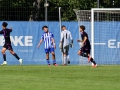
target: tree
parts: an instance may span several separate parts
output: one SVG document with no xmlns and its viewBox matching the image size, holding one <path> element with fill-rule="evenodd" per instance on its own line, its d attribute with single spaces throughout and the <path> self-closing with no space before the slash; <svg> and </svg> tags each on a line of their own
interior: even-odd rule
<svg viewBox="0 0 120 90">
<path fill-rule="evenodd" d="M 100 3 L 100 7 L 105 8 L 120 8 L 120 5 L 119 0 L 101 0 Z"/>
<path fill-rule="evenodd" d="M 0 13 L 0 19 L 3 20 L 8 20 L 12 21 L 16 20 L 14 21 L 19 20 L 17 21 L 24 20 L 29 20 L 29 17 L 28 17 L 30 14 L 33 7 L 33 4 L 32 4 L 34 0 L 29 0 L 31 1 L 27 0 L 1 0 L 0 3 L 0 11 L 1 15 Z"/>
<path fill-rule="evenodd" d="M 34 19 L 32 20 L 39 21 L 44 21 L 45 11 L 44 4 L 45 0 L 40 0 L 40 4 L 38 6 L 38 0 L 0 0 L 0 20 L 4 20 L 17 21 L 28 21 L 30 17 Z M 97 0 L 48 0 L 49 5 L 48 8 L 48 21 L 58 21 L 59 19 L 58 8 L 61 7 L 62 19 L 64 21 L 72 21 L 76 20 L 76 15 L 74 11 L 72 10 L 75 9 L 86 10 L 90 10 L 92 8 L 96 8 L 97 6 Z M 100 0 L 100 7 L 105 8 L 111 8 L 115 7 L 116 8 L 120 8 L 120 5 L 119 0 L 104 0 Z M 36 3 L 36 5 L 34 5 L 32 4 Z M 114 3 L 112 2 L 114 1 Z"/>
<path fill-rule="evenodd" d="M 74 9 L 89 10 L 92 8 L 90 7 L 96 7 L 96 2 L 95 1 L 97 0 L 93 0 L 91 3 L 91 0 L 49 0 L 50 5 L 52 2 L 52 4 L 54 7 L 54 8 L 50 6 L 50 8 L 49 6 L 50 10 L 53 10 L 50 12 L 54 11 L 58 11 L 58 7 L 61 7 L 62 9 L 62 20 L 65 21 L 71 21 L 76 19 L 76 16 L 73 10 Z M 58 13 L 55 14 L 54 12 L 55 17 L 56 16 L 58 16 Z"/>
</svg>

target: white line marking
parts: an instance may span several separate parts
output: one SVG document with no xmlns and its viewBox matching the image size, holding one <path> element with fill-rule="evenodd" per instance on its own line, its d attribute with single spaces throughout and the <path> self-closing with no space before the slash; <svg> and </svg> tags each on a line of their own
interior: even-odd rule
<svg viewBox="0 0 120 90">
<path fill-rule="evenodd" d="M 106 43 L 94 43 L 94 45 L 106 45 Z"/>
</svg>

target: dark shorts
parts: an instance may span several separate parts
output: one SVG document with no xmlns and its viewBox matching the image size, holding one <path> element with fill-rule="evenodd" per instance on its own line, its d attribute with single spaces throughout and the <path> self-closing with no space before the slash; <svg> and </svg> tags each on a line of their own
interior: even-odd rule
<svg viewBox="0 0 120 90">
<path fill-rule="evenodd" d="M 90 54 L 90 50 L 92 49 L 88 49 L 83 47 L 83 48 L 78 49 L 82 52 L 80 53 L 85 53 Z"/>
<path fill-rule="evenodd" d="M 4 44 L 4 46 L 3 47 L 9 50 L 13 50 L 12 46 L 10 45 L 12 44 Z"/>
<path fill-rule="evenodd" d="M 66 45 L 66 46 L 62 48 L 62 51 L 64 54 L 68 54 L 69 50 L 69 45 Z"/>
</svg>

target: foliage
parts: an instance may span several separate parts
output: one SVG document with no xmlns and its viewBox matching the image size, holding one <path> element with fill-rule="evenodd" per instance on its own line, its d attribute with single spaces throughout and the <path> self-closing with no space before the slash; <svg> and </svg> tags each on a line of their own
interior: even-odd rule
<svg viewBox="0 0 120 90">
<path fill-rule="evenodd" d="M 37 0 L 0 0 L 0 19 L 3 20 L 8 20 L 15 21 L 13 20 L 24 21 L 22 20 L 28 21 L 30 17 L 30 15 L 33 15 L 34 18 L 37 14 L 37 18 L 38 16 L 40 17 L 34 20 L 43 21 L 44 21 L 45 15 L 45 11 L 44 4 L 45 0 L 40 0 L 40 9 L 38 9 L 37 5 L 35 6 L 33 6 L 33 3 L 38 1 Z M 61 7 L 62 9 L 61 8 L 62 16 L 62 20 L 65 21 L 71 21 L 76 20 L 76 16 L 73 10 L 74 9 L 86 10 L 90 10 L 92 8 L 96 8 L 97 6 L 97 0 L 47 0 L 49 4 L 48 9 L 48 20 L 51 21 L 57 21 L 59 20 L 58 13 L 58 8 Z M 112 8 L 114 7 L 119 8 L 120 6 L 119 0 L 98 0 L 100 1 L 99 4 L 100 2 L 100 7 L 105 8 L 103 7 L 108 8 Z"/>
<path fill-rule="evenodd" d="M 58 0 L 60 1 L 56 0 L 49 0 L 50 3 L 54 3 L 55 7 L 55 8 L 53 9 L 57 11 L 58 7 L 61 7 L 62 9 L 62 20 L 65 21 L 71 21 L 76 19 L 76 16 L 73 10 L 74 9 L 88 10 L 89 8 L 89 11 L 91 7 L 96 7 L 95 2 L 95 0 L 93 0 L 93 2 L 90 1 L 92 0 Z"/>
<path fill-rule="evenodd" d="M 0 3 L 0 14 L 1 12 L 0 17 L 1 20 L 5 20 L 10 21 L 8 20 L 12 21 L 16 20 L 14 21 L 21 21 L 22 19 L 25 20 L 29 20 L 29 17 L 28 17 L 30 14 L 33 7 L 33 4 L 32 4 L 34 0 L 29 0 L 31 1 L 25 0 L 1 0 Z"/>
</svg>

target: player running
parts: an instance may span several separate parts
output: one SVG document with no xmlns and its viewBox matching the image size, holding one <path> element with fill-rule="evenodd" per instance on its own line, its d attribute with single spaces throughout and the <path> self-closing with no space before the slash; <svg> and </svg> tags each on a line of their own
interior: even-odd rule
<svg viewBox="0 0 120 90">
<path fill-rule="evenodd" d="M 62 29 L 63 31 L 61 33 L 61 37 L 60 46 L 59 46 L 61 50 L 61 51 L 63 54 L 63 65 L 67 65 L 67 61 L 69 65 L 70 62 L 69 55 L 68 51 L 69 53 L 69 45 L 70 45 L 71 48 L 73 45 L 73 39 L 70 31 L 66 30 L 66 28 L 63 24 Z M 71 39 L 71 43 L 69 44 L 69 42 Z"/>
<path fill-rule="evenodd" d="M 78 50 L 78 55 L 85 57 L 86 57 L 88 58 L 88 62 L 90 62 L 90 61 L 94 64 L 93 67 L 97 67 L 97 64 L 96 63 L 90 55 L 90 53 L 91 47 L 90 42 L 88 38 L 88 34 L 83 30 L 85 30 L 85 26 L 81 25 L 79 31 L 80 29 L 81 35 L 82 40 L 77 40 L 77 42 L 81 42 L 81 47 L 79 51 Z"/>
<path fill-rule="evenodd" d="M 4 61 L 1 65 L 7 65 L 6 59 L 6 55 L 5 51 L 8 50 L 9 50 L 9 52 L 13 55 L 19 60 L 21 66 L 22 64 L 22 59 L 19 58 L 17 54 L 13 51 L 13 49 L 11 45 L 10 34 L 12 32 L 12 28 L 8 29 L 9 28 L 6 28 L 8 24 L 5 22 L 3 22 L 2 25 L 3 30 L 0 31 L 0 34 L 3 34 L 5 41 L 5 43 L 2 49 L 2 53 Z"/>
<path fill-rule="evenodd" d="M 39 48 L 42 42 L 44 41 L 45 45 L 46 61 L 47 60 L 48 65 L 50 65 L 49 54 L 50 52 L 52 54 L 53 64 L 55 66 L 57 66 L 56 62 L 55 53 L 54 49 L 56 48 L 54 37 L 54 35 L 50 32 L 49 31 L 47 26 L 43 26 L 42 29 L 43 31 L 44 29 L 44 35 L 43 33 L 40 41 L 37 47 Z"/>
</svg>

